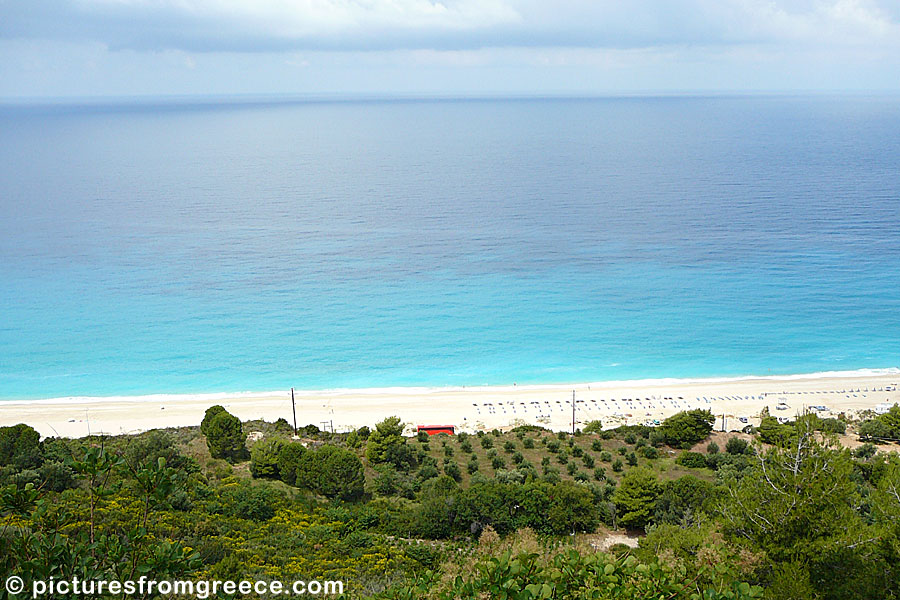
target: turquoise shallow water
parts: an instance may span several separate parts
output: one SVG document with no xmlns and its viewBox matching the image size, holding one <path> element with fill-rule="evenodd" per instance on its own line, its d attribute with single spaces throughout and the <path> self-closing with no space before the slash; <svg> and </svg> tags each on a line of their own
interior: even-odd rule
<svg viewBox="0 0 900 600">
<path fill-rule="evenodd" d="M 756 97 L 431 101 L 361 101 L 266 104 L 152 104 L 0 108 L 0 399 L 311 388 L 464 385 L 800 373 L 900 366 L 900 103 L 897 98 L 760 98 Z"/>
</svg>

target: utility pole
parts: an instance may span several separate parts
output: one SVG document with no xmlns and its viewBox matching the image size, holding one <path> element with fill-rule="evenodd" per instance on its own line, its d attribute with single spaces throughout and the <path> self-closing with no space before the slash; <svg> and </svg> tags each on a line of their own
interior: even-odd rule
<svg viewBox="0 0 900 600">
<path fill-rule="evenodd" d="M 573 390 L 572 397 L 572 435 L 575 435 L 576 425 L 576 417 L 575 413 L 576 403 L 575 390 Z"/>
<path fill-rule="evenodd" d="M 291 391 L 292 409 L 293 415 L 294 435 L 297 436 L 297 429 L 296 410 L 294 393 L 294 389 L 292 386 Z"/>
</svg>

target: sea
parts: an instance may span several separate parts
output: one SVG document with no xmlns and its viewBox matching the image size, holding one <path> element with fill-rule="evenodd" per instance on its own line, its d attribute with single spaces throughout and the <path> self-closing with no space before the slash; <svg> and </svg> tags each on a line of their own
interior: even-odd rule
<svg viewBox="0 0 900 600">
<path fill-rule="evenodd" d="M 567 98 L 173 98 L 0 105 L 0 400 L 309 389 L 466 386 L 778 375 L 900 367 L 900 98 L 893 96 L 775 96 Z"/>
</svg>

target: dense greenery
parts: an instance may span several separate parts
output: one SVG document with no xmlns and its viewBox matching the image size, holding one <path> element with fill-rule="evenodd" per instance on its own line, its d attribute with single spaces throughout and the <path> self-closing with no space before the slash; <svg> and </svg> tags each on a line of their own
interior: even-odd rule
<svg viewBox="0 0 900 600">
<path fill-rule="evenodd" d="M 132 572 L 199 578 L 345 579 L 349 598 L 644 598 L 897 599 L 900 586 L 900 457 L 870 444 L 848 451 L 831 437 L 847 428 L 846 421 L 809 415 L 787 424 L 764 418 L 756 436 L 709 433 L 710 413 L 696 410 L 673 416 L 658 428 L 633 426 L 571 434 L 530 427 L 457 436 L 404 436 L 404 424 L 394 416 L 369 429 L 331 435 L 308 425 L 293 439 L 291 426 L 258 422 L 242 423 L 220 407 L 208 412 L 201 430 L 190 428 L 103 439 L 43 440 L 28 426 L 0 428 L 0 503 L 4 520 L 0 558 L 4 571 L 30 576 L 125 578 Z M 627 528 L 641 537 L 638 549 L 617 546 L 597 552 L 608 529 Z M 244 448 L 247 432 L 252 432 L 249 454 Z"/>
<path fill-rule="evenodd" d="M 245 445 L 246 438 L 241 421 L 223 409 L 212 414 L 208 410 L 205 420 L 206 428 L 205 433 L 210 454 L 213 458 L 222 458 L 230 461 L 234 461 L 243 458 L 247 451 Z"/>
<path fill-rule="evenodd" d="M 895 441 L 900 440 L 900 404 L 894 404 L 888 412 L 867 420 L 860 424 L 859 428 L 859 432 L 861 439 L 879 442 L 888 440 Z"/>
</svg>

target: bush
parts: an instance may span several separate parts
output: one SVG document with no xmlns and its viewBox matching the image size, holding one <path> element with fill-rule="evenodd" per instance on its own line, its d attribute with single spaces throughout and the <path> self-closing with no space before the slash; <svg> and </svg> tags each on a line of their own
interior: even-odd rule
<svg viewBox="0 0 900 600">
<path fill-rule="evenodd" d="M 207 444 L 212 458 L 223 458 L 231 462 L 245 457 L 247 452 L 245 445 L 246 436 L 243 432 L 241 420 L 224 410 L 215 413 L 207 425 Z"/>
<path fill-rule="evenodd" d="M 226 514 L 240 518 L 257 521 L 265 521 L 270 519 L 274 516 L 276 507 L 282 498 L 269 487 L 243 484 L 235 488 L 227 488 L 222 494 L 222 503 Z"/>
<path fill-rule="evenodd" d="M 461 480 L 461 471 L 457 463 L 453 462 L 445 462 L 444 467 L 444 473 L 450 477 L 454 480 L 458 482 Z"/>
<path fill-rule="evenodd" d="M 472 456 L 467 464 L 467 471 L 470 475 L 476 473 L 479 469 L 479 465 L 477 457 L 473 454 Z"/>
<path fill-rule="evenodd" d="M 291 442 L 282 445 L 279 450 L 277 462 L 278 471 L 280 479 L 289 485 L 296 485 L 297 472 L 302 456 L 306 452 L 306 448 L 299 442 Z"/>
<path fill-rule="evenodd" d="M 612 467 L 613 471 L 618 473 L 623 471 L 624 465 L 624 464 L 621 459 L 616 459 L 614 463 L 613 461 Z"/>
<path fill-rule="evenodd" d="M 315 450 L 307 451 L 301 458 L 297 473 L 297 479 L 304 486 L 329 498 L 338 498 L 344 500 L 352 500 L 358 498 L 363 494 L 365 481 L 362 463 L 356 454 L 348 450 L 331 445 L 324 445 Z"/>
<path fill-rule="evenodd" d="M 821 419 L 819 426 L 820 430 L 825 433 L 842 435 L 846 433 L 846 423 L 836 418 L 828 418 L 826 419 Z"/>
<path fill-rule="evenodd" d="M 220 405 L 214 405 L 207 409 L 201 423 L 200 429 L 203 436 L 208 436 L 209 425 L 210 425 L 212 421 L 219 413 L 226 412 L 226 409 Z"/>
<path fill-rule="evenodd" d="M 718 445 L 714 442 L 710 442 L 707 446 L 707 453 L 710 454 L 715 454 L 719 453 L 720 449 Z"/>
<path fill-rule="evenodd" d="M 43 483 L 44 489 L 55 492 L 59 492 L 76 487 L 76 481 L 74 472 L 70 467 L 60 462 L 52 461 L 45 461 L 38 471 L 40 478 Z"/>
<path fill-rule="evenodd" d="M 596 480 L 601 482 L 606 479 L 606 473 L 604 468 L 600 467 L 596 467 L 593 471 L 593 475 Z"/>
<path fill-rule="evenodd" d="M 521 464 L 524 460 L 524 456 L 519 452 L 517 450 L 512 456 L 512 462 L 517 465 Z"/>
<path fill-rule="evenodd" d="M 429 437 L 430 437 L 426 431 L 419 430 L 417 433 L 417 441 L 421 443 L 426 443 L 429 441 Z"/>
<path fill-rule="evenodd" d="M 877 453 L 877 449 L 875 445 L 871 443 L 866 443 L 861 446 L 857 448 L 853 451 L 853 455 L 857 458 L 865 460 L 872 457 Z"/>
<path fill-rule="evenodd" d="M 532 449 L 535 447 L 534 440 L 531 438 L 525 438 L 523 441 L 523 447 L 526 449 Z"/>
<path fill-rule="evenodd" d="M 422 481 L 426 481 L 435 478 L 439 476 L 439 472 L 436 465 L 430 464 L 423 464 L 419 469 L 417 475 L 418 479 Z"/>
<path fill-rule="evenodd" d="M 40 437 L 37 431 L 25 424 L 20 424 L 0 428 L 0 466 L 12 466 L 18 469 L 30 469 L 38 466 L 41 462 L 40 445 Z"/>
<path fill-rule="evenodd" d="M 583 454 L 582 459 L 583 464 L 586 468 L 590 469 L 594 468 L 595 462 L 594 458 L 588 454 Z"/>
<path fill-rule="evenodd" d="M 407 444 L 403 434 L 404 425 L 397 416 L 387 418 L 377 424 L 375 430 L 370 433 L 367 443 L 366 456 L 370 464 L 374 465 L 382 463 L 389 463 L 399 470 L 406 471 L 415 463 L 413 451 Z"/>
<path fill-rule="evenodd" d="M 601 440 L 597 439 L 592 441 L 591 448 L 594 452 L 599 452 L 603 451 L 603 445 Z"/>
<path fill-rule="evenodd" d="M 659 429 L 662 433 L 667 444 L 673 447 L 688 447 L 707 438 L 712 430 L 712 425 L 715 419 L 709 410 L 694 409 L 689 411 L 682 411 L 666 419 Z"/>
<path fill-rule="evenodd" d="M 613 494 L 613 500 L 620 515 L 620 523 L 626 527 L 636 527 L 643 528 L 649 523 L 653 515 L 659 493 L 660 486 L 655 474 L 650 470 L 643 468 L 634 468 L 624 475 L 620 484 Z"/>
<path fill-rule="evenodd" d="M 747 454 L 750 449 L 749 443 L 745 440 L 737 437 L 731 437 L 726 444 L 726 453 L 733 455 L 740 455 Z"/>
<path fill-rule="evenodd" d="M 608 451 L 602 451 L 600 455 L 600 460 L 603 462 L 611 462 L 612 460 L 612 454 Z"/>
<path fill-rule="evenodd" d="M 515 451 L 515 445 L 511 440 L 507 440 L 503 445 L 503 449 L 507 454 L 511 453 Z"/>
<path fill-rule="evenodd" d="M 658 449 L 652 446 L 645 446 L 642 450 L 642 454 L 646 459 L 653 460 L 657 459 L 659 457 L 659 453 Z"/>
<path fill-rule="evenodd" d="M 702 453 L 687 451 L 682 451 L 676 460 L 677 464 L 690 468 L 707 468 L 707 463 L 706 458 Z"/>
<path fill-rule="evenodd" d="M 584 434 L 588 434 L 599 433 L 603 431 L 602 422 L 599 420 L 592 420 L 587 423 L 582 430 Z"/>
<path fill-rule="evenodd" d="M 250 467 L 251 475 L 256 478 L 264 478 L 275 479 L 279 478 L 279 471 L 278 466 L 279 458 L 284 442 L 276 438 L 269 438 L 271 439 L 262 440 L 253 445 L 250 453 L 251 457 Z"/>
<path fill-rule="evenodd" d="M 859 438 L 862 440 L 870 440 L 879 441 L 885 438 L 893 438 L 891 428 L 880 419 L 872 419 L 863 422 L 858 426 Z"/>
<path fill-rule="evenodd" d="M 481 443 L 482 448 L 487 449 L 493 448 L 493 441 L 490 437 L 484 436 L 485 437 L 481 437 L 481 438 L 480 445 Z"/>
<path fill-rule="evenodd" d="M 165 459 L 167 467 L 186 472 L 195 472 L 200 469 L 196 461 L 181 454 L 177 449 L 171 435 L 164 431 L 154 430 L 130 439 L 123 453 L 123 457 L 127 465 L 136 470 L 142 467 L 157 465 L 160 458 Z"/>
<path fill-rule="evenodd" d="M 627 455 L 626 460 L 626 461 L 629 466 L 637 466 L 638 462 L 638 460 L 634 452 L 632 452 Z"/>
</svg>

